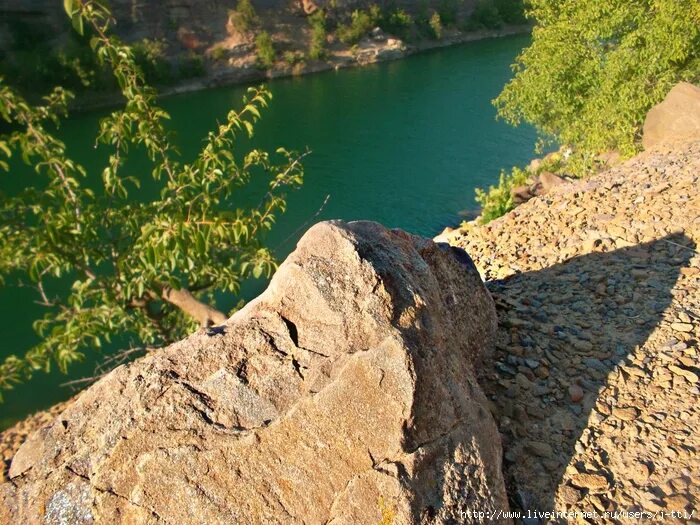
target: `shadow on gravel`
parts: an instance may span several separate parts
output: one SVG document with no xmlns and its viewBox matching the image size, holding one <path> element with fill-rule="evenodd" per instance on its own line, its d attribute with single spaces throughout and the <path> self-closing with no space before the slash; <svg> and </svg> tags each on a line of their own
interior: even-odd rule
<svg viewBox="0 0 700 525">
<path fill-rule="evenodd" d="M 643 344 L 660 322 L 665 311 L 672 301 L 672 292 L 682 269 L 687 266 L 695 248 L 693 241 L 680 233 L 647 243 L 606 252 L 587 254 L 539 271 L 520 274 L 507 279 L 488 283 L 498 307 L 500 331 L 495 366 L 496 377 L 484 378 L 482 382 L 488 395 L 496 400 L 500 428 L 504 436 L 504 468 L 511 499 L 512 510 L 554 511 L 555 494 L 590 417 L 599 418 L 607 416 L 593 410 L 610 373 L 627 363 L 637 347 Z M 580 403 L 572 402 L 568 386 L 577 383 L 585 395 Z M 615 407 L 616 399 L 601 399 L 602 404 Z M 634 413 L 623 414 L 629 425 L 633 425 Z M 523 523 L 534 524 L 540 520 L 532 519 Z"/>
</svg>

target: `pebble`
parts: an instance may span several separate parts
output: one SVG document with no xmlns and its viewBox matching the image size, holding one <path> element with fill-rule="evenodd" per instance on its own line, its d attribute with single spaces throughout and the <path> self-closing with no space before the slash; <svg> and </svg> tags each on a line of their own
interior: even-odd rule
<svg viewBox="0 0 700 525">
<path fill-rule="evenodd" d="M 648 479 L 651 473 L 650 468 L 645 464 L 640 462 L 636 462 L 630 470 L 630 475 L 632 480 L 636 483 L 640 485 L 644 484 Z"/>
<path fill-rule="evenodd" d="M 631 421 L 638 417 L 639 412 L 636 408 L 632 407 L 628 407 L 620 408 L 616 407 L 612 409 L 612 416 L 617 418 L 623 421 Z"/>
<path fill-rule="evenodd" d="M 697 383 L 700 379 L 697 374 L 689 370 L 684 369 L 674 365 L 668 365 L 668 369 L 675 374 L 683 377 L 691 383 Z"/>
<path fill-rule="evenodd" d="M 549 458 L 553 456 L 553 450 L 551 446 L 547 443 L 536 441 L 531 441 L 527 443 L 527 449 L 538 457 Z"/>
<path fill-rule="evenodd" d="M 679 322 L 675 322 L 671 324 L 671 328 L 676 331 L 679 332 L 685 333 L 690 332 L 693 330 L 693 325 L 689 323 Z"/>
<path fill-rule="evenodd" d="M 608 489 L 608 481 L 606 477 L 600 474 L 590 473 L 579 473 L 571 476 L 570 483 L 575 487 L 588 490 L 592 493 L 596 493 L 603 492 Z"/>
<path fill-rule="evenodd" d="M 582 400 L 584 396 L 584 391 L 579 385 L 573 384 L 568 389 L 570 400 L 574 403 L 578 403 Z"/>
</svg>

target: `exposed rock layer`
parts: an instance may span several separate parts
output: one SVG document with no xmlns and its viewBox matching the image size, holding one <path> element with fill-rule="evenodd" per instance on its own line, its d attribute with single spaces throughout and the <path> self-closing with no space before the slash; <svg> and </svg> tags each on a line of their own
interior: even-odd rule
<svg viewBox="0 0 700 525">
<path fill-rule="evenodd" d="M 225 334 L 209 335 L 202 331 L 177 344 L 112 372 L 77 398 L 52 424 L 32 435 L 15 456 L 10 469 L 11 482 L 0 486 L 0 521 L 16 523 L 333 523 L 374 523 L 391 516 L 394 524 L 468 522 L 466 511 L 507 510 L 501 467 L 500 438 L 472 369 L 489 347 L 496 328 L 494 304 L 465 252 L 371 223 L 333 223 L 313 226 L 279 270 L 265 293 L 225 323 Z"/>
</svg>

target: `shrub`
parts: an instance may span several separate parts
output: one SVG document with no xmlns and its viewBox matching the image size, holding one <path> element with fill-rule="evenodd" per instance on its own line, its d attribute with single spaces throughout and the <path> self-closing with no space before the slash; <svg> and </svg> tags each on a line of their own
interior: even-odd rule
<svg viewBox="0 0 700 525">
<path fill-rule="evenodd" d="M 326 48 L 325 50 L 327 36 L 325 24 L 325 14 L 323 10 L 319 10 L 310 16 L 308 20 L 311 27 L 311 38 L 309 48 L 309 57 L 314 60 L 320 60 L 326 57 Z"/>
<path fill-rule="evenodd" d="M 276 58 L 276 51 L 270 34 L 266 31 L 261 31 L 256 37 L 255 41 L 257 53 L 258 61 L 261 67 L 268 69 L 273 66 Z"/>
<path fill-rule="evenodd" d="M 523 0 L 494 0 L 495 5 L 499 13 L 500 18 L 507 24 L 523 24 L 527 22 Z"/>
<path fill-rule="evenodd" d="M 502 170 L 499 178 L 499 182 L 497 186 L 489 186 L 488 190 L 476 188 L 476 200 L 481 206 L 482 210 L 479 220 L 483 225 L 505 214 L 510 211 L 515 207 L 512 199 L 511 192 L 512 189 L 525 184 L 530 174 L 526 171 L 514 166 L 509 174 Z"/>
<path fill-rule="evenodd" d="M 211 59 L 215 61 L 220 61 L 226 58 L 227 52 L 226 48 L 220 45 L 216 45 L 218 46 L 213 47 L 210 54 Z"/>
<path fill-rule="evenodd" d="M 431 29 L 432 34 L 435 39 L 439 39 L 442 38 L 442 34 L 443 30 L 440 13 L 434 12 L 429 21 L 429 25 Z"/>
<path fill-rule="evenodd" d="M 147 85 L 131 48 L 109 33 L 112 19 L 103 2 L 63 1 L 77 31 L 87 27 L 95 31 L 91 47 L 114 77 L 126 104 L 101 118 L 96 138 L 104 153 L 100 167 L 83 167 L 69 152 L 55 133 L 74 95 L 59 85 L 37 105 L 28 102 L 17 90 L 0 79 L 0 174 L 22 179 L 24 187 L 0 199 L 0 286 L 32 286 L 44 311 L 32 323 L 40 341 L 20 355 L 11 355 L 0 361 L 0 392 L 56 365 L 64 373 L 88 351 L 110 344 L 112 365 L 137 352 L 160 348 L 191 333 L 196 327 L 221 323 L 229 316 L 215 308 L 216 295 L 239 292 L 242 280 L 270 275 L 276 266 L 272 250 L 261 241 L 286 206 L 285 192 L 302 183 L 302 158 L 279 147 L 275 156 L 256 148 L 246 153 L 238 139 L 252 137 L 256 124 L 272 95 L 264 88 L 250 88 L 239 109 L 231 109 L 208 135 L 200 151 L 187 162 L 179 155 L 167 125 L 170 115 L 157 105 L 157 91 Z M 265 177 L 267 190 L 257 205 L 240 199 L 240 189 L 254 177 Z M 130 154 L 139 149 L 142 170 L 134 174 Z M 140 182 L 148 179 L 160 191 L 141 193 Z M 119 345 L 134 341 L 134 346 L 116 354 Z M 24 163 L 7 162 L 10 157 L 22 159 Z"/>
<path fill-rule="evenodd" d="M 441 25 L 448 27 L 453 26 L 457 23 L 459 10 L 459 0 L 440 0 L 437 7 L 437 13 L 439 13 Z"/>
<path fill-rule="evenodd" d="M 168 81 L 171 77 L 171 66 L 165 57 L 166 47 L 165 41 L 145 38 L 131 45 L 134 53 L 134 60 L 142 69 L 146 77 L 146 82 L 160 84 Z"/>
<path fill-rule="evenodd" d="M 389 16 L 385 16 L 381 24 L 383 29 L 387 32 L 397 36 L 404 40 L 410 40 L 413 36 L 413 32 L 415 28 L 415 22 L 412 16 L 404 10 L 399 8 L 390 12 Z"/>
<path fill-rule="evenodd" d="M 203 57 L 191 51 L 188 54 L 180 58 L 178 64 L 178 77 L 181 79 L 185 79 L 201 77 L 205 75 L 206 69 Z"/>
<path fill-rule="evenodd" d="M 229 18 L 234 28 L 241 32 L 246 32 L 257 26 L 259 23 L 259 18 L 251 1 L 252 0 L 238 0 L 236 9 L 229 11 Z"/>
<path fill-rule="evenodd" d="M 286 51 L 283 55 L 283 60 L 290 66 L 294 66 L 298 64 L 303 63 L 304 59 L 303 53 L 298 51 Z"/>
<path fill-rule="evenodd" d="M 350 24 L 342 24 L 337 27 L 337 35 L 341 42 L 351 46 L 356 44 L 374 28 L 378 20 L 373 17 L 373 12 L 354 10 L 351 16 Z"/>
<path fill-rule="evenodd" d="M 469 18 L 467 23 L 468 29 L 494 29 L 499 28 L 503 25 L 503 21 L 497 8 L 493 0 L 479 0 Z"/>
</svg>

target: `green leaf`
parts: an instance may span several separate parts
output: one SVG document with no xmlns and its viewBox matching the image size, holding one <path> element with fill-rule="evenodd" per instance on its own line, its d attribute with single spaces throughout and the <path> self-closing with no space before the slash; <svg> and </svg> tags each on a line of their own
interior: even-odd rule
<svg viewBox="0 0 700 525">
<path fill-rule="evenodd" d="M 75 9 L 75 0 L 64 0 L 63 5 L 64 3 L 64 9 L 66 13 L 69 17 L 72 17 Z"/>
</svg>

